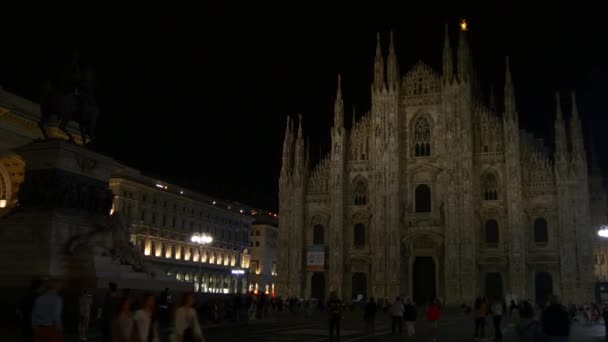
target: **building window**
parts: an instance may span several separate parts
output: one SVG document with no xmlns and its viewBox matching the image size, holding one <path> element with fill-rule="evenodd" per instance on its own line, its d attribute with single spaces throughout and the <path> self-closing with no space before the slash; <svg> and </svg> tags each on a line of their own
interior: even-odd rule
<svg viewBox="0 0 608 342">
<path fill-rule="evenodd" d="M 250 263 L 250 272 L 257 274 L 259 274 L 260 269 L 259 271 L 258 261 L 256 260 L 252 260 Z"/>
<path fill-rule="evenodd" d="M 255 241 L 255 246 L 258 247 L 260 246 L 260 242 L 259 241 Z"/>
<path fill-rule="evenodd" d="M 316 245 L 323 245 L 324 243 L 324 226 L 320 224 L 318 224 L 314 226 L 313 231 L 313 244 Z"/>
<path fill-rule="evenodd" d="M 421 184 L 416 187 L 415 192 L 415 213 L 426 213 L 431 212 L 431 190 L 429 186 L 425 184 Z"/>
<path fill-rule="evenodd" d="M 416 157 L 423 156 L 431 156 L 431 134 L 430 125 L 427 119 L 421 116 L 422 117 L 417 118 L 415 123 L 414 130 L 414 151 Z"/>
<path fill-rule="evenodd" d="M 538 245 L 546 245 L 548 241 L 548 228 L 547 221 L 543 218 L 537 218 L 534 222 L 534 242 Z"/>
<path fill-rule="evenodd" d="M 154 213 L 152 213 L 152 224 L 156 224 L 156 214 Z"/>
<path fill-rule="evenodd" d="M 145 221 L 145 210 L 142 209 L 141 214 L 141 221 Z"/>
<path fill-rule="evenodd" d="M 354 189 L 354 205 L 366 205 L 366 197 L 367 193 L 366 188 L 366 183 L 362 180 L 360 180 L 356 182 Z"/>
<path fill-rule="evenodd" d="M 485 240 L 488 247 L 497 247 L 497 246 L 499 242 L 499 226 L 496 220 L 488 220 L 485 224 Z"/>
<path fill-rule="evenodd" d="M 256 230 L 256 236 L 260 236 L 260 230 Z"/>
<path fill-rule="evenodd" d="M 365 245 L 365 225 L 364 225 L 360 223 L 354 226 L 354 246 L 357 247 L 364 247 Z"/>
<path fill-rule="evenodd" d="M 483 192 L 483 196 L 484 200 L 488 201 L 491 200 L 497 200 L 498 198 L 498 184 L 495 175 L 491 173 L 484 175 L 482 182 Z"/>
</svg>

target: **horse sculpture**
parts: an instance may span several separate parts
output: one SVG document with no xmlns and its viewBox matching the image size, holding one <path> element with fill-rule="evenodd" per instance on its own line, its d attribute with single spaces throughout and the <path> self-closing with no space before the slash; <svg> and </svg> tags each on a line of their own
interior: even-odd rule
<svg viewBox="0 0 608 342">
<path fill-rule="evenodd" d="M 59 129 L 68 136 L 69 140 L 74 143 L 76 142 L 73 136 L 66 128 L 71 121 L 76 121 L 79 125 L 82 142 L 85 145 L 95 139 L 94 132 L 95 134 L 96 121 L 99 114 L 99 110 L 94 93 L 95 91 L 95 83 L 92 70 L 86 70 L 81 74 L 76 58 L 73 62 L 68 76 L 56 81 L 47 81 L 43 84 L 42 93 L 40 104 L 41 118 L 38 124 L 45 139 L 48 139 L 46 128 L 52 116 L 57 116 L 59 120 Z"/>
</svg>

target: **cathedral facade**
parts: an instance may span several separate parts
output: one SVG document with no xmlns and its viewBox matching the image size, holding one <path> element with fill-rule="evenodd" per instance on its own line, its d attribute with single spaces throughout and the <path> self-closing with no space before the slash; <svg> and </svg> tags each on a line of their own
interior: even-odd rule
<svg viewBox="0 0 608 342">
<path fill-rule="evenodd" d="M 331 137 L 331 152 L 313 168 L 304 141 L 302 121 L 287 120 L 279 184 L 278 295 L 325 299 L 332 290 L 342 298 L 411 296 L 420 304 L 436 297 L 447 304 L 461 304 L 481 295 L 492 297 L 514 296 L 544 302 L 549 294 L 558 294 L 567 302 L 592 300 L 596 281 L 606 277 L 605 243 L 597 238 L 598 225 L 606 223 L 606 199 L 600 176 L 590 176 L 588 162 L 575 96 L 561 100 L 557 94 L 554 125 L 555 148 L 550 150 L 531 134 L 520 128 L 513 83 L 507 58 L 504 85 L 504 103 L 499 110 L 492 99 L 484 101 L 475 75 L 466 29 L 462 27 L 454 54 L 446 28 L 441 74 L 420 61 L 403 75 L 399 71 L 392 33 L 388 53 L 384 55 L 379 35 L 374 62 L 370 112 L 355 120 L 348 131 L 344 125 L 344 107 L 339 78 Z"/>
</svg>

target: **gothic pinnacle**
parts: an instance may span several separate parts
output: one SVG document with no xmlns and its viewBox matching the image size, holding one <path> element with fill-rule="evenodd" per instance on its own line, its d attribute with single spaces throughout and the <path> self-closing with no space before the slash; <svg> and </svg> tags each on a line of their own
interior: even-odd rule
<svg viewBox="0 0 608 342">
<path fill-rule="evenodd" d="M 560 96 L 559 92 L 557 92 L 555 93 L 556 105 L 556 121 L 563 121 L 563 119 L 560 101 Z"/>
<path fill-rule="evenodd" d="M 451 81 L 453 76 L 453 57 L 449 37 L 448 25 L 446 23 L 445 27 L 445 31 L 444 44 L 442 56 L 443 58 L 443 72 L 444 76 L 447 81 Z"/>
<path fill-rule="evenodd" d="M 334 108 L 334 127 L 342 127 L 344 123 L 344 105 L 342 97 L 341 84 L 341 77 L 339 73 L 338 76 L 337 93 Z"/>
<path fill-rule="evenodd" d="M 382 89 L 384 84 L 384 63 L 381 46 L 381 39 L 379 31 L 377 34 L 377 38 L 376 53 L 374 63 L 374 87 L 377 89 Z"/>
<path fill-rule="evenodd" d="M 509 61 L 509 57 L 507 56 L 505 61 L 506 61 L 505 75 L 504 96 L 505 113 L 516 113 L 515 102 L 514 88 L 513 86 L 511 74 Z"/>
<path fill-rule="evenodd" d="M 505 84 L 511 85 L 512 81 L 511 73 L 510 68 L 509 58 L 510 57 L 506 56 L 506 69 Z"/>
<path fill-rule="evenodd" d="M 299 121 L 298 132 L 297 139 L 298 141 L 302 140 L 302 115 L 300 114 L 298 114 Z"/>
<path fill-rule="evenodd" d="M 576 94 L 574 90 L 573 89 L 571 93 L 572 109 L 572 117 L 578 119 L 579 119 L 578 107 L 577 105 L 576 98 Z"/>
<path fill-rule="evenodd" d="M 388 65 L 387 66 L 387 73 L 388 83 L 389 87 L 397 87 L 399 79 L 398 70 L 398 64 L 395 50 L 393 34 L 391 30 L 390 35 L 389 53 L 387 61 Z"/>
</svg>

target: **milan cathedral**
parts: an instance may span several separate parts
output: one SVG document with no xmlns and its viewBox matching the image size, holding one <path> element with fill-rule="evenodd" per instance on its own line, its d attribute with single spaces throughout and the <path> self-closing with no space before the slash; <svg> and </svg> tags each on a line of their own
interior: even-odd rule
<svg viewBox="0 0 608 342">
<path fill-rule="evenodd" d="M 597 237 L 597 228 L 606 222 L 606 196 L 597 164 L 587 154 L 574 92 L 565 99 L 555 94 L 554 149 L 549 150 L 540 139 L 520 128 L 508 58 L 505 66 L 504 103 L 499 109 L 492 96 L 485 101 L 473 66 L 466 27 L 460 30 L 458 46 L 454 54 L 446 27 L 442 56 L 442 74 L 420 61 L 404 74 L 400 74 L 392 33 L 387 56 L 383 51 L 379 34 L 373 69 L 370 112 L 354 120 L 349 130 L 344 127 L 345 113 L 339 78 L 331 134 L 331 151 L 312 168 L 300 118 L 298 124 L 288 118 L 285 135 L 279 184 L 279 247 L 278 291 L 280 295 L 324 299 L 333 290 L 342 298 L 411 296 L 418 304 L 437 298 L 448 304 L 467 303 L 477 296 L 529 298 L 543 303 L 550 294 L 559 294 L 565 303 L 592 300 L 596 282 L 607 278 L 606 244 Z M 314 265 L 320 259 L 310 257 L 320 249 L 322 264 Z"/>
</svg>

